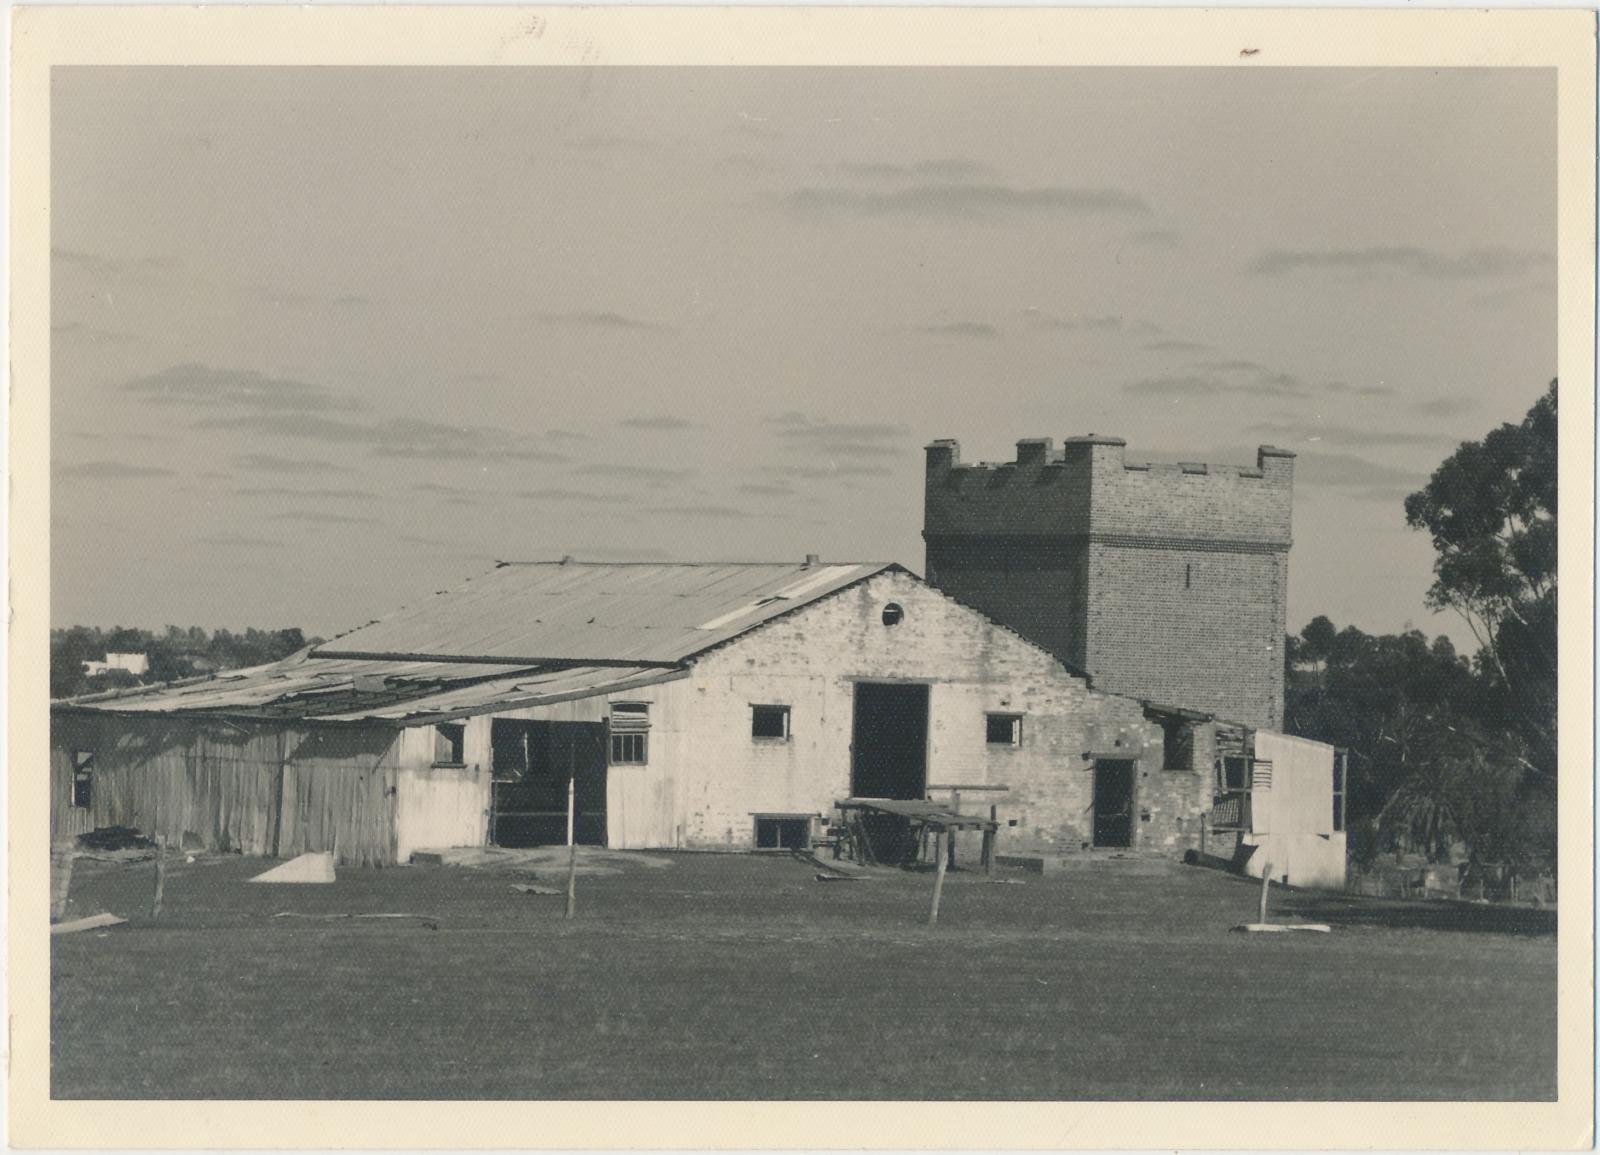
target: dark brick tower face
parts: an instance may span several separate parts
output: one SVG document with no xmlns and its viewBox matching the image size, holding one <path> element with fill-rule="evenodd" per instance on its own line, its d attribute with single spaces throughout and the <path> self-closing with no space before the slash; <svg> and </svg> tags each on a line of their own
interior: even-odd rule
<svg viewBox="0 0 1600 1155">
<path fill-rule="evenodd" d="M 1121 438 L 1070 437 L 1059 454 L 1047 438 L 1019 441 L 1015 463 L 962 466 L 956 441 L 936 441 L 927 448 L 924 535 L 928 581 L 1093 675 L 1102 688 L 1266 728 L 1282 726 L 1287 561 L 1291 540 L 1293 453 L 1262 446 L 1255 467 L 1190 464 L 1148 465 L 1126 463 Z"/>
</svg>

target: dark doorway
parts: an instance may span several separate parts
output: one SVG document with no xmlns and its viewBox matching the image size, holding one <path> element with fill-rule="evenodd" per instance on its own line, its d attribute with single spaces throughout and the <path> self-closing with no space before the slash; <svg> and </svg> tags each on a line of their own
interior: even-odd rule
<svg viewBox="0 0 1600 1155">
<path fill-rule="evenodd" d="M 1130 848 L 1132 843 L 1133 818 L 1134 762 L 1130 760 L 1097 760 L 1094 765 L 1093 800 L 1093 845 L 1098 848 Z"/>
<path fill-rule="evenodd" d="M 926 754 L 930 688 L 924 684 L 893 684 L 862 682 L 855 685 L 854 700 L 851 793 L 854 797 L 914 800 L 926 797 Z"/>
<path fill-rule="evenodd" d="M 514 848 L 565 844 L 566 836 L 567 781 L 575 777 L 575 842 L 585 845 L 604 845 L 606 840 L 606 727 L 604 723 L 495 720 L 491 727 L 494 778 L 491 841 L 500 846 Z"/>
</svg>

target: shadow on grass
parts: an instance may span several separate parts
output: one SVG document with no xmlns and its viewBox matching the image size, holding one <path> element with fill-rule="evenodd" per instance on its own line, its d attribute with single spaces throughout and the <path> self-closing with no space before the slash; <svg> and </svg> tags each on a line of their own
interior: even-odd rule
<svg viewBox="0 0 1600 1155">
<path fill-rule="evenodd" d="M 1313 891 L 1273 891 L 1273 911 L 1301 919 L 1335 925 L 1356 925 L 1395 929 L 1415 929 L 1538 936 L 1555 935 L 1558 926 L 1555 909 L 1475 903 L 1448 899 L 1409 900 Z"/>
</svg>

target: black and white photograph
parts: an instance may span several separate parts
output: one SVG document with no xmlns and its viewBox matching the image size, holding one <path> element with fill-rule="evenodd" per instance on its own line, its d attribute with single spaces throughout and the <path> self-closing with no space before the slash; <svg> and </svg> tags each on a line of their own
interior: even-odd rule
<svg viewBox="0 0 1600 1155">
<path fill-rule="evenodd" d="M 597 48 L 550 65 L 56 63 L 48 91 L 48 495 L 48 700 L 49 1100 L 816 1102 L 810 1130 L 747 1142 L 831 1146 L 829 1102 L 1556 1104 L 1559 1047 L 1592 1048 L 1592 1022 L 1557 1015 L 1560 936 L 1588 937 L 1590 881 L 1560 871 L 1559 806 L 1590 807 L 1586 716 L 1558 722 L 1558 434 L 1575 415 L 1591 441 L 1594 380 L 1561 377 L 1557 278 L 1577 239 L 1562 233 L 1556 67 L 1280 66 L 1269 38 L 1196 66 L 608 65 Z M 560 10 L 538 10 L 520 35 L 572 40 Z M 1567 526 L 1594 519 L 1589 474 L 1569 494 Z M 1591 573 L 1575 570 L 1581 621 L 1587 664 Z"/>
</svg>

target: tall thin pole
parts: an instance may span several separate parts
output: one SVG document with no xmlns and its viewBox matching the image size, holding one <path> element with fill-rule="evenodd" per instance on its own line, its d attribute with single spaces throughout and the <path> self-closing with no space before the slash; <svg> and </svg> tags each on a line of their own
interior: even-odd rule
<svg viewBox="0 0 1600 1155">
<path fill-rule="evenodd" d="M 1262 885 L 1260 897 L 1258 922 L 1263 924 L 1267 922 L 1268 900 L 1268 895 L 1273 866 L 1270 862 L 1265 865 L 1262 877 Z"/>
<path fill-rule="evenodd" d="M 163 907 L 164 895 L 164 886 L 166 863 L 166 840 L 164 835 L 157 834 L 157 844 L 155 858 L 154 890 L 152 902 L 151 915 L 153 919 L 160 916 Z"/>
<path fill-rule="evenodd" d="M 567 800 L 567 841 L 569 856 L 566 896 L 565 919 L 571 919 L 575 915 L 576 847 L 574 834 L 575 822 L 575 775 L 569 778 Z"/>
<path fill-rule="evenodd" d="M 936 835 L 935 851 L 936 865 L 935 880 L 928 922 L 930 928 L 937 925 L 943 886 L 947 868 L 946 844 L 947 832 L 942 828 L 938 828 Z"/>
</svg>

